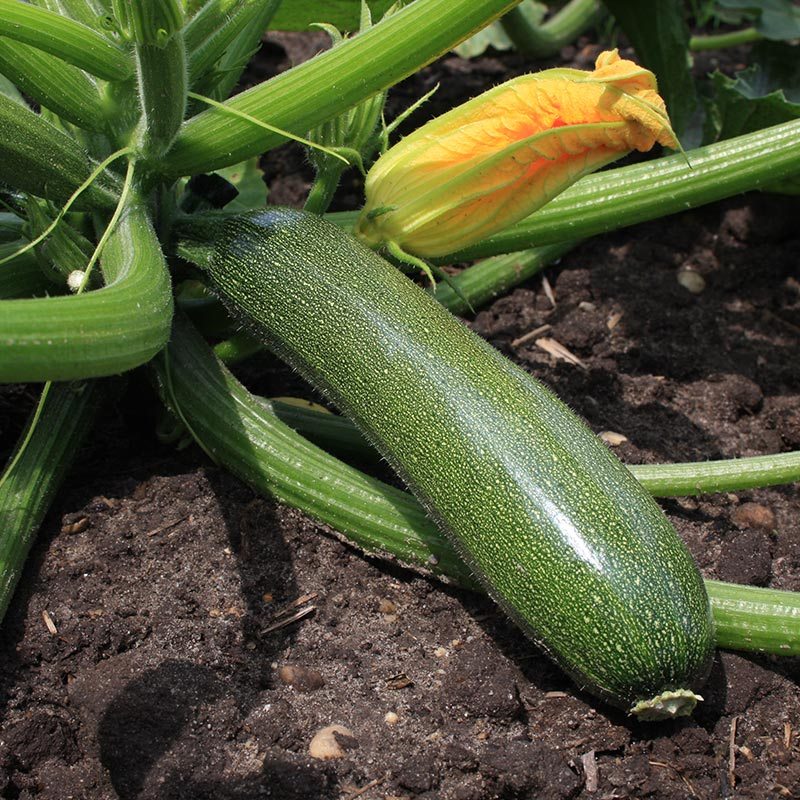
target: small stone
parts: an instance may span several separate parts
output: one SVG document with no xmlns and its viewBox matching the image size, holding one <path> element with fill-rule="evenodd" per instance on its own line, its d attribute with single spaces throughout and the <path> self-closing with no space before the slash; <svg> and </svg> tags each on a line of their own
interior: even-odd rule
<svg viewBox="0 0 800 800">
<path fill-rule="evenodd" d="M 390 711 L 385 714 L 384 719 L 385 724 L 391 727 L 395 726 L 399 722 L 399 718 L 398 714 L 392 711 Z"/>
<path fill-rule="evenodd" d="M 610 446 L 613 447 L 619 446 L 624 443 L 629 441 L 627 437 L 617 432 L 611 431 L 603 431 L 598 434 L 600 439 Z"/>
<path fill-rule="evenodd" d="M 324 686 L 325 682 L 321 674 L 314 670 L 298 665 L 283 665 L 278 670 L 278 677 L 281 682 L 292 687 L 297 690 L 303 692 L 308 692 L 316 690 Z"/>
<path fill-rule="evenodd" d="M 776 519 L 772 510 L 765 506 L 756 503 L 748 502 L 737 507 L 732 514 L 732 520 L 738 527 L 745 528 L 757 528 L 770 532 L 776 529 Z"/>
<path fill-rule="evenodd" d="M 391 600 L 387 598 L 381 598 L 379 602 L 379 607 L 378 609 L 381 614 L 387 615 L 391 615 L 397 613 L 397 607 L 395 603 Z"/>
<path fill-rule="evenodd" d="M 358 742 L 353 733 L 347 728 L 341 725 L 335 724 L 320 729 L 314 736 L 309 745 L 309 753 L 311 757 L 320 760 L 331 760 L 343 758 L 347 751 L 358 748 Z"/>
<path fill-rule="evenodd" d="M 706 289 L 706 282 L 703 276 L 695 270 L 689 269 L 680 269 L 677 275 L 678 283 L 693 294 L 700 294 Z"/>
</svg>

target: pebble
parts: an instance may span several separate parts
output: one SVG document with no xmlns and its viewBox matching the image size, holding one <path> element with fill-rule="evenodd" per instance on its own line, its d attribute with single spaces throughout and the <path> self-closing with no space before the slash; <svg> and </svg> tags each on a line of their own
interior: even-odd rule
<svg viewBox="0 0 800 800">
<path fill-rule="evenodd" d="M 321 728 L 313 737 L 309 745 L 309 753 L 311 757 L 320 760 L 331 760 L 343 758 L 348 751 L 358 747 L 358 742 L 351 730 L 339 724 L 334 724 Z"/>
<path fill-rule="evenodd" d="M 391 615 L 397 613 L 397 607 L 395 603 L 391 600 L 387 598 L 381 598 L 379 602 L 379 607 L 378 609 L 381 614 L 387 615 Z"/>
<path fill-rule="evenodd" d="M 745 528 L 756 528 L 771 532 L 776 529 L 776 519 L 772 510 L 765 506 L 756 503 L 748 502 L 737 507 L 732 514 L 732 520 L 738 527 Z"/>
<path fill-rule="evenodd" d="M 399 717 L 398 714 L 392 711 L 390 711 L 385 714 L 384 719 L 385 724 L 391 727 L 396 725 L 399 721 Z"/>
<path fill-rule="evenodd" d="M 281 682 L 292 687 L 301 692 L 308 692 L 316 690 L 324 686 L 325 682 L 321 674 L 315 670 L 309 669 L 300 665 L 283 665 L 278 670 L 278 677 Z"/>
<path fill-rule="evenodd" d="M 615 431 L 603 431 L 598 434 L 599 438 L 611 447 L 615 447 L 629 441 L 627 437 Z"/>
<path fill-rule="evenodd" d="M 677 282 L 692 294 L 700 294 L 706 289 L 706 282 L 703 276 L 694 270 L 690 269 L 680 269 L 677 275 Z"/>
</svg>

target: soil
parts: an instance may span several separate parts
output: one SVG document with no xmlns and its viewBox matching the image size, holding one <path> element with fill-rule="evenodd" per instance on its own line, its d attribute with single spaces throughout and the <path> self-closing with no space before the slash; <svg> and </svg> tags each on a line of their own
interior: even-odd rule
<svg viewBox="0 0 800 800">
<path fill-rule="evenodd" d="M 179 452 L 156 440 L 146 380 L 134 375 L 126 397 L 108 409 L 45 522 L 0 633 L 0 798 L 152 799 L 395 800 L 766 798 L 800 797 L 800 665 L 799 660 L 720 652 L 696 715 L 674 723 L 637 723 L 580 692 L 509 624 L 487 600 L 402 567 L 365 556 L 299 512 L 262 497 L 212 465 L 197 448 Z M 800 198 L 754 194 L 593 239 L 572 251 L 556 266 L 478 313 L 469 324 L 504 353 L 548 384 L 599 431 L 614 431 L 627 439 L 614 449 L 628 463 L 699 460 L 771 453 L 800 448 L 800 281 Z M 794 486 L 662 502 L 707 577 L 800 591 L 800 498 Z M 491 55 L 469 64 L 449 55 L 395 95 L 408 98 L 440 80 L 444 105 L 496 82 L 520 61 Z M 309 174 L 292 149 L 271 154 L 266 163 L 273 201 L 307 190 Z M 245 368 L 267 395 L 301 391 L 297 379 L 266 354 Z M 330 736 L 340 757 L 324 761 L 309 755 L 314 734 L 334 723 L 348 729 Z M 524 335 L 542 326 L 580 361 L 559 360 Z M 703 277 L 703 290 L 692 294 L 678 279 L 685 269 Z M 274 40 L 263 57 L 270 68 L 288 49 Z M 581 48 L 563 55 L 583 67 Z"/>
</svg>

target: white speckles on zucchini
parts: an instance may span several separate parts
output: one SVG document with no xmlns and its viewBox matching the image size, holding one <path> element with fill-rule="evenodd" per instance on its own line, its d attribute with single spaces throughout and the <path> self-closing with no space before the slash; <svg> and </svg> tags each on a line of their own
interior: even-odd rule
<svg viewBox="0 0 800 800">
<path fill-rule="evenodd" d="M 665 516 L 624 467 L 561 401 L 474 334 L 380 257 L 323 219 L 293 210 L 273 209 L 228 221 L 208 270 L 217 290 L 234 314 L 352 418 L 398 471 L 500 606 L 585 689 L 644 718 L 689 713 L 710 665 L 713 646 L 711 611 L 699 573 Z"/>
</svg>

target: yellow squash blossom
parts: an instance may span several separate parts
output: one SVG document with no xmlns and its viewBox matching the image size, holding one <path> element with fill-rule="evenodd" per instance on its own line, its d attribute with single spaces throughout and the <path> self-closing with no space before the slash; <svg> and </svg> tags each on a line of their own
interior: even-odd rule
<svg viewBox="0 0 800 800">
<path fill-rule="evenodd" d="M 356 233 L 374 248 L 385 244 L 422 257 L 439 257 L 471 245 L 531 214 L 581 177 L 635 150 L 647 151 L 657 142 L 671 148 L 679 148 L 653 73 L 628 60 L 622 60 L 615 49 L 601 53 L 592 72 L 560 67 L 513 79 L 431 121 L 395 145 L 374 164 L 366 179 L 366 204 L 358 220 Z"/>
</svg>

